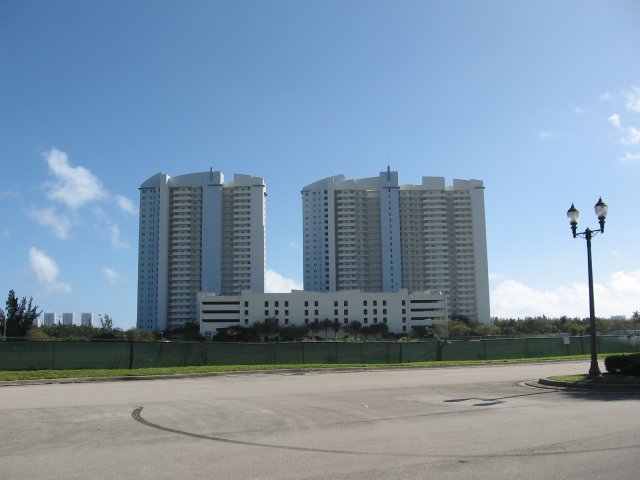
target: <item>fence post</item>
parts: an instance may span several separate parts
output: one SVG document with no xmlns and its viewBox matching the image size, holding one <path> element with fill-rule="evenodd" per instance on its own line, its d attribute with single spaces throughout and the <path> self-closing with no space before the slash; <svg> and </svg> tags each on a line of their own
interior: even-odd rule
<svg viewBox="0 0 640 480">
<path fill-rule="evenodd" d="M 360 353 L 361 359 L 360 363 L 366 363 L 364 362 L 363 349 L 363 344 L 361 341 L 360 346 Z"/>
<path fill-rule="evenodd" d="M 387 363 L 390 364 L 390 346 L 389 342 L 386 343 L 387 357 Z"/>
<path fill-rule="evenodd" d="M 403 363 L 403 342 L 400 342 L 399 345 L 400 345 L 399 358 L 399 363 Z"/>
<path fill-rule="evenodd" d="M 51 363 L 51 369 L 54 370 L 55 370 L 55 353 L 56 347 L 55 349 L 56 341 L 55 339 L 53 342 Z"/>
<path fill-rule="evenodd" d="M 129 369 L 132 369 L 133 367 L 134 356 L 133 345 L 133 341 L 132 339 L 129 343 Z"/>
<path fill-rule="evenodd" d="M 486 353 L 486 349 L 487 341 L 485 340 L 481 340 L 481 341 L 483 345 L 483 360 L 486 360 L 487 358 Z"/>
<path fill-rule="evenodd" d="M 305 342 L 301 342 L 302 348 L 302 364 L 306 364 L 305 355 Z"/>
<path fill-rule="evenodd" d="M 528 359 L 529 357 L 530 359 L 529 339 L 529 338 L 525 338 L 526 354 Z"/>
</svg>

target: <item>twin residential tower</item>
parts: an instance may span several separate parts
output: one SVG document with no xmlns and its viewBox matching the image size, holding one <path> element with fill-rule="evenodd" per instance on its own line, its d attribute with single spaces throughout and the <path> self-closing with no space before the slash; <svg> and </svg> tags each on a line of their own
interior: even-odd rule
<svg viewBox="0 0 640 480">
<path fill-rule="evenodd" d="M 454 180 L 452 186 L 446 186 L 442 177 L 423 177 L 420 185 L 399 184 L 397 173 L 388 169 L 377 177 L 349 180 L 341 175 L 320 180 L 302 189 L 303 219 L 304 290 L 316 292 L 359 291 L 366 292 L 429 291 L 446 295 L 449 317 L 459 315 L 485 322 L 490 321 L 486 233 L 483 183 L 478 180 Z M 237 296 L 242 292 L 263 293 L 265 273 L 265 185 L 262 178 L 236 174 L 232 182 L 225 182 L 222 172 L 211 171 L 171 177 L 159 172 L 140 186 L 140 209 L 138 303 L 137 327 L 148 331 L 160 331 L 199 321 L 197 292 L 211 292 L 219 296 Z"/>
<path fill-rule="evenodd" d="M 394 292 L 400 290 L 441 292 L 447 296 L 449 316 L 458 315 L 489 322 L 489 297 L 487 251 L 483 183 L 479 180 L 454 180 L 452 186 L 446 186 L 443 177 L 423 177 L 420 185 L 399 184 L 397 172 L 388 170 L 377 177 L 348 180 L 341 175 L 327 178 L 307 186 L 302 191 L 304 226 L 304 290 L 329 292 L 357 289 L 368 292 Z"/>
<path fill-rule="evenodd" d="M 265 252 L 265 185 L 262 178 L 236 174 L 231 182 L 225 182 L 222 172 L 209 171 L 172 177 L 163 173 L 156 174 L 140 186 L 140 206 L 137 327 L 149 331 L 159 331 L 184 326 L 185 322 L 197 322 L 197 292 L 208 291 L 221 295 L 235 295 L 245 290 L 264 292 Z"/>
</svg>

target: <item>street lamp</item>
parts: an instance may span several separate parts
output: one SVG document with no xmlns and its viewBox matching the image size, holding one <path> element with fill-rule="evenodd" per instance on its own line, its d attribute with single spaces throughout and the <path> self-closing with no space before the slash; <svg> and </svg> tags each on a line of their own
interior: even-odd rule
<svg viewBox="0 0 640 480">
<path fill-rule="evenodd" d="M 579 212 L 572 203 L 571 207 L 567 212 L 567 216 L 570 222 L 572 233 L 574 238 L 578 237 L 585 238 L 587 243 L 588 275 L 589 297 L 590 319 L 591 360 L 589 376 L 598 376 L 601 374 L 597 360 L 597 343 L 594 304 L 593 277 L 592 267 L 591 244 L 591 239 L 599 233 L 604 233 L 605 220 L 608 210 L 608 206 L 604 203 L 601 196 L 594 207 L 595 213 L 599 221 L 600 229 L 593 231 L 588 228 L 582 232 L 577 232 L 577 225 L 579 217 Z"/>
</svg>

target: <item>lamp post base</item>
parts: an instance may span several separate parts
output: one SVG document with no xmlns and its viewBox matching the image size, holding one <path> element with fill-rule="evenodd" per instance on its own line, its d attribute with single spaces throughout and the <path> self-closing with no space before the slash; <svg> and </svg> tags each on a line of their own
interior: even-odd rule
<svg viewBox="0 0 640 480">
<path fill-rule="evenodd" d="M 599 377 L 601 376 L 601 372 L 597 363 L 594 364 L 592 363 L 589 371 L 588 374 L 591 377 Z"/>
</svg>

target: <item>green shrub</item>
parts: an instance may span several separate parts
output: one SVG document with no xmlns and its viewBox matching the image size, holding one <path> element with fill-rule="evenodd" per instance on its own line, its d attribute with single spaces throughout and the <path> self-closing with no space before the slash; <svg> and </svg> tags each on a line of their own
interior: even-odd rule
<svg viewBox="0 0 640 480">
<path fill-rule="evenodd" d="M 628 362 L 626 355 L 607 355 L 604 362 L 607 372 L 613 374 L 617 373 L 621 373 L 624 368 Z"/>
<path fill-rule="evenodd" d="M 627 375 L 636 376 L 640 376 L 640 356 L 636 355 L 631 358 L 629 362 L 623 371 L 623 374 Z"/>
<path fill-rule="evenodd" d="M 624 355 L 622 354 L 612 355 L 608 355 L 605 359 L 605 367 L 607 371 L 612 374 L 640 375 L 640 353 Z"/>
</svg>

